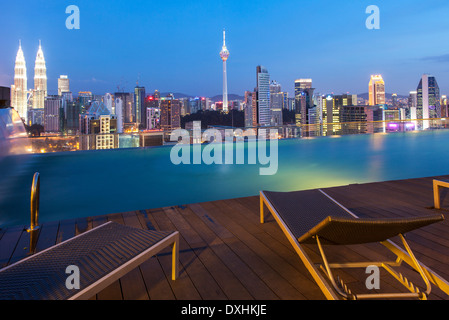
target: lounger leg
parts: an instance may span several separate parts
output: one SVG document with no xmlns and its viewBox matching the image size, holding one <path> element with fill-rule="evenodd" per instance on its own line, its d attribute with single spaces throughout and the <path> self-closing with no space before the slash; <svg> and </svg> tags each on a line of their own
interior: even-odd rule
<svg viewBox="0 0 449 320">
<path fill-rule="evenodd" d="M 440 197 L 439 186 L 437 182 L 437 181 L 434 180 L 433 183 L 434 201 L 434 205 L 435 209 L 440 209 Z"/>
<path fill-rule="evenodd" d="M 263 224 L 264 222 L 264 204 L 263 197 L 264 196 L 260 195 L 260 223 Z"/>
<path fill-rule="evenodd" d="M 176 234 L 174 244 L 173 242 L 172 249 L 172 280 L 176 280 L 178 278 L 179 274 L 179 234 Z"/>
</svg>

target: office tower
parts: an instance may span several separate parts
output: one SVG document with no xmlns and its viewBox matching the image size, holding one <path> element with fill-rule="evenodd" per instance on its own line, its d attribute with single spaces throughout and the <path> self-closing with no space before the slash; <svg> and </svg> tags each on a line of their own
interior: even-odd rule
<svg viewBox="0 0 449 320">
<path fill-rule="evenodd" d="M 442 94 L 440 103 L 441 107 L 441 117 L 448 117 L 448 99 L 446 95 L 443 95 Z"/>
<path fill-rule="evenodd" d="M 0 86 L 0 107 L 11 107 L 11 89 L 8 87 L 6 87 Z"/>
<path fill-rule="evenodd" d="M 69 80 L 67 75 L 60 75 L 60 77 L 58 79 L 58 95 L 62 95 L 63 92 L 70 92 Z"/>
<path fill-rule="evenodd" d="M 44 128 L 46 132 L 52 132 L 54 133 L 62 131 L 63 128 L 61 119 L 62 120 L 64 116 L 63 113 L 63 102 L 61 97 L 57 95 L 51 95 L 45 97 L 44 102 Z M 37 107 L 33 109 L 38 109 Z"/>
<path fill-rule="evenodd" d="M 225 38 L 225 30 L 223 30 L 223 44 L 222 49 L 220 53 L 220 56 L 223 62 L 223 112 L 228 112 L 228 101 L 227 84 L 227 80 L 226 63 L 229 56 L 229 52 L 227 48 L 226 49 Z"/>
<path fill-rule="evenodd" d="M 114 98 L 112 94 L 108 93 L 106 93 L 103 98 L 103 101 L 107 109 L 109 110 L 110 114 L 115 114 L 114 102 Z"/>
<path fill-rule="evenodd" d="M 257 89 L 256 87 L 257 95 L 257 119 L 258 125 L 263 126 L 269 126 L 271 123 L 270 100 L 270 87 L 269 89 L 270 81 L 270 76 L 267 69 L 262 66 L 257 66 L 256 70 L 257 80 Z"/>
<path fill-rule="evenodd" d="M 271 121 L 271 125 L 276 126 L 284 125 L 283 124 L 282 111 L 284 103 L 284 94 L 281 90 L 281 85 L 276 82 L 277 81 L 272 81 L 270 85 L 270 101 Z"/>
<path fill-rule="evenodd" d="M 430 75 L 424 74 L 421 79 L 418 86 L 417 91 L 417 115 L 418 119 L 424 119 L 441 118 L 441 114 L 440 95 L 439 87 L 435 77 Z"/>
<path fill-rule="evenodd" d="M 14 85 L 11 86 L 11 105 L 18 113 L 21 118 L 27 123 L 27 95 L 28 91 L 27 86 L 27 75 L 26 64 L 22 48 L 19 41 L 19 48 L 16 56 L 14 72 Z"/>
<path fill-rule="evenodd" d="M 133 124 L 134 123 L 135 123 L 133 116 L 133 106 L 134 102 L 133 93 L 121 92 L 116 92 L 114 95 L 116 99 L 120 97 L 122 102 L 122 106 L 123 124 L 128 126 Z M 116 104 L 116 109 L 117 109 L 117 105 Z"/>
<path fill-rule="evenodd" d="M 46 65 L 45 60 L 40 41 L 39 42 L 39 48 L 36 56 L 34 72 L 35 72 L 34 79 L 33 103 L 33 108 L 40 108 L 44 107 L 44 102 L 47 95 L 47 84 Z"/>
<path fill-rule="evenodd" d="M 81 150 L 110 149 L 118 147 L 118 136 L 114 135 L 117 130 L 117 119 L 115 115 L 111 115 L 108 109 L 103 102 L 97 101 L 93 101 L 89 108 L 88 108 L 84 114 L 80 115 L 80 125 L 79 132 L 84 135 L 80 137 L 80 146 Z"/>
<path fill-rule="evenodd" d="M 115 102 L 115 112 L 117 120 L 117 133 L 123 133 L 124 126 L 123 111 L 123 101 L 121 97 L 116 97 Z"/>
<path fill-rule="evenodd" d="M 247 91 L 245 91 L 244 102 L 244 117 L 245 127 L 252 127 L 254 126 L 253 121 L 253 106 L 252 102 L 253 98 L 253 92 Z"/>
<path fill-rule="evenodd" d="M 158 108 L 147 108 L 147 114 L 146 119 L 147 123 L 146 124 L 146 128 L 149 130 L 154 130 L 159 128 L 160 124 L 160 116 L 161 110 Z"/>
<path fill-rule="evenodd" d="M 412 120 L 416 120 L 417 118 L 417 91 L 410 91 L 408 101 L 408 110 L 409 108 L 408 114 L 408 118 Z"/>
<path fill-rule="evenodd" d="M 380 105 L 385 104 L 386 101 L 385 96 L 385 83 L 381 75 L 371 75 L 371 78 L 369 84 L 369 105 L 373 106 L 376 105 Z"/>
<path fill-rule="evenodd" d="M 392 96 L 392 106 L 393 108 L 397 108 L 398 106 L 398 97 L 396 93 L 393 93 Z"/>
<path fill-rule="evenodd" d="M 64 113 L 65 119 L 65 123 L 64 127 L 67 134 L 77 134 L 79 131 L 79 127 L 80 115 L 82 112 L 81 106 L 79 102 L 77 101 L 67 101 L 65 105 L 65 109 Z"/>
<path fill-rule="evenodd" d="M 343 95 L 334 95 L 335 102 L 337 107 L 350 106 L 357 106 L 358 102 L 357 101 L 357 95 L 345 94 L 341 94 Z"/>
<path fill-rule="evenodd" d="M 138 126 L 142 126 L 144 128 L 146 125 L 146 112 L 145 99 L 146 95 L 145 91 L 145 87 L 141 87 L 137 85 L 134 90 L 134 107 L 135 121 Z"/>
<path fill-rule="evenodd" d="M 180 113 L 181 115 L 181 102 L 176 99 L 161 99 L 160 110 L 161 114 L 160 118 L 161 128 L 165 131 L 169 131 L 181 128 Z"/>
<path fill-rule="evenodd" d="M 78 100 L 80 103 L 84 108 L 88 108 L 90 104 L 91 104 L 93 100 L 93 96 L 91 92 L 87 91 L 82 91 L 78 92 Z"/>
<path fill-rule="evenodd" d="M 315 89 L 312 86 L 312 79 L 296 79 L 295 82 L 295 111 L 298 120 L 299 116 L 299 124 L 304 125 L 308 124 L 308 120 L 309 118 L 308 114 L 308 110 L 314 106 L 313 101 L 313 93 Z"/>
</svg>

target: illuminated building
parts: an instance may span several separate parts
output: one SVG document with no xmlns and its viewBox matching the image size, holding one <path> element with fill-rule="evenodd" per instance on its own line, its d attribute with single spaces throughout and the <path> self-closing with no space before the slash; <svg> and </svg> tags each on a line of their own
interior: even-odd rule
<svg viewBox="0 0 449 320">
<path fill-rule="evenodd" d="M 20 41 L 19 44 L 19 48 L 16 56 L 14 72 L 14 85 L 11 86 L 11 105 L 18 113 L 21 118 L 27 123 L 27 95 L 28 91 L 27 86 L 27 75 L 26 64 Z"/>
<path fill-rule="evenodd" d="M 257 121 L 259 126 L 269 126 L 271 123 L 270 97 L 270 76 L 266 68 L 262 66 L 257 66 L 256 70 L 257 80 L 256 94 L 257 96 Z"/>
<path fill-rule="evenodd" d="M 145 91 L 145 87 L 141 87 L 137 85 L 134 89 L 134 102 L 133 107 L 134 111 L 133 114 L 135 117 L 134 121 L 138 126 L 142 126 L 144 128 L 146 125 L 146 112 L 145 99 L 146 95 Z"/>
<path fill-rule="evenodd" d="M 417 91 L 411 91 L 409 94 L 408 102 L 408 106 L 409 112 L 408 118 L 412 120 L 416 120 L 417 118 Z"/>
<path fill-rule="evenodd" d="M 181 110 L 181 102 L 176 99 L 161 99 L 160 108 L 160 120 L 161 128 L 165 131 L 169 131 L 181 128 L 181 122 L 180 118 Z"/>
<path fill-rule="evenodd" d="M 63 115 L 63 101 L 61 97 L 57 95 L 51 95 L 45 97 L 44 102 L 44 126 L 45 132 L 50 132 L 54 133 L 59 132 L 63 129 L 62 123 Z M 40 109 L 38 108 L 32 108 L 35 109 Z"/>
<path fill-rule="evenodd" d="M 134 100 L 133 93 L 123 92 L 116 92 L 114 95 L 116 99 L 120 98 L 122 102 L 122 110 L 123 122 L 124 126 L 129 126 L 134 124 L 135 122 L 133 118 L 133 108 Z M 117 108 L 117 103 L 116 106 L 116 114 L 118 113 Z"/>
<path fill-rule="evenodd" d="M 58 79 L 58 95 L 60 95 L 61 96 L 63 92 L 70 92 L 70 83 L 67 75 L 60 75 L 60 76 Z"/>
<path fill-rule="evenodd" d="M 79 129 L 82 136 L 80 136 L 80 146 L 82 150 L 109 149 L 118 148 L 118 135 L 113 134 L 117 132 L 117 119 L 115 115 L 111 115 L 108 109 L 103 102 L 93 101 L 91 105 L 85 113 L 80 115 L 80 127 Z"/>
<path fill-rule="evenodd" d="M 223 62 L 223 112 L 228 112 L 228 101 L 227 84 L 227 80 L 226 63 L 229 56 L 229 52 L 227 48 L 226 49 L 225 38 L 225 30 L 223 30 L 223 44 L 222 49 L 220 53 L 220 56 Z"/>
<path fill-rule="evenodd" d="M 295 111 L 297 119 L 297 125 L 305 125 L 309 124 L 309 117 L 308 113 L 309 109 L 313 108 L 314 104 L 313 103 L 313 93 L 315 89 L 312 86 L 312 79 L 296 79 L 295 82 Z"/>
<path fill-rule="evenodd" d="M 271 125 L 278 126 L 283 124 L 282 110 L 284 105 L 284 96 L 285 98 L 284 92 L 281 92 L 281 85 L 276 82 L 277 81 L 272 81 L 270 85 L 270 99 L 271 121 Z"/>
<path fill-rule="evenodd" d="M 147 108 L 146 113 L 146 122 L 147 120 L 146 127 L 149 131 L 150 130 L 158 129 L 160 125 L 160 109 L 158 108 Z"/>
<path fill-rule="evenodd" d="M 11 107 L 11 89 L 8 87 L 6 87 L 0 86 L 0 107 Z"/>
<path fill-rule="evenodd" d="M 373 106 L 376 105 L 381 105 L 385 104 L 386 101 L 385 96 L 385 83 L 381 75 L 372 75 L 369 84 L 369 105 Z"/>
<path fill-rule="evenodd" d="M 36 56 L 34 72 L 35 72 L 34 79 L 33 103 L 33 108 L 43 108 L 44 106 L 45 97 L 47 96 L 47 84 L 46 65 L 45 60 L 40 41 L 39 42 L 39 48 Z"/>
<path fill-rule="evenodd" d="M 439 87 L 435 77 L 430 75 L 424 74 L 421 79 L 418 86 L 417 91 L 417 119 L 426 119 L 441 118 L 441 114 L 440 95 Z"/>
</svg>

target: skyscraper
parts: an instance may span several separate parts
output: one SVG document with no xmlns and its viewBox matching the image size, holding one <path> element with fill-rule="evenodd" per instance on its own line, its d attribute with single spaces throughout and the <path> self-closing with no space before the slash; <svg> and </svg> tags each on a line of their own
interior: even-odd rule
<svg viewBox="0 0 449 320">
<path fill-rule="evenodd" d="M 176 99 L 165 99 L 161 100 L 160 109 L 160 118 L 161 128 L 165 131 L 169 131 L 177 129 L 181 127 L 180 115 L 181 113 L 181 102 Z"/>
<path fill-rule="evenodd" d="M 385 104 L 386 99 L 385 98 L 385 83 L 381 75 L 371 75 L 371 78 L 369 84 L 369 105 L 373 106 L 376 105 L 380 105 Z"/>
<path fill-rule="evenodd" d="M 277 126 L 282 125 L 283 125 L 283 122 L 282 111 L 284 103 L 284 94 L 281 90 L 281 85 L 275 81 L 272 81 L 270 85 L 270 99 L 271 121 L 271 125 Z"/>
<path fill-rule="evenodd" d="M 35 65 L 34 72 L 35 70 L 34 81 L 33 104 L 33 108 L 43 108 L 44 106 L 45 97 L 47 96 L 47 84 L 46 65 L 45 60 L 40 41 L 39 42 L 39 48 L 36 56 Z"/>
<path fill-rule="evenodd" d="M 147 111 L 146 113 L 145 99 L 146 95 L 145 91 L 145 87 L 141 87 L 137 85 L 136 86 L 134 90 L 134 98 L 135 118 L 135 122 L 136 122 L 138 126 L 142 126 L 144 129 L 146 126 L 146 119 Z"/>
<path fill-rule="evenodd" d="M 225 40 L 225 30 L 223 30 L 223 44 L 222 49 L 220 53 L 220 56 L 223 62 L 223 110 L 224 112 L 228 112 L 228 103 L 227 82 L 226 62 L 228 58 L 230 53 L 226 47 Z"/>
<path fill-rule="evenodd" d="M 440 95 L 439 87 L 435 77 L 430 75 L 424 74 L 421 78 L 417 90 L 417 118 L 422 119 L 441 118 L 441 114 Z"/>
<path fill-rule="evenodd" d="M 309 124 L 309 117 L 308 113 L 309 109 L 313 108 L 314 104 L 313 99 L 314 88 L 312 88 L 312 79 L 296 79 L 295 82 L 295 111 L 296 115 L 300 115 L 300 124 L 304 125 Z"/>
<path fill-rule="evenodd" d="M 27 117 L 27 91 L 28 93 L 27 84 L 27 75 L 26 64 L 20 41 L 19 43 L 19 48 L 16 57 L 15 64 L 14 85 L 11 86 L 11 105 L 18 113 L 20 117 L 26 121 Z"/>
<path fill-rule="evenodd" d="M 267 69 L 262 66 L 257 66 L 256 70 L 257 80 L 257 85 L 256 89 L 257 95 L 257 111 L 258 125 L 263 126 L 269 126 L 271 123 L 270 98 L 270 76 Z"/>
<path fill-rule="evenodd" d="M 60 76 L 58 79 L 58 95 L 60 95 L 61 96 L 63 92 L 70 92 L 69 80 L 67 75 L 60 75 Z"/>
</svg>

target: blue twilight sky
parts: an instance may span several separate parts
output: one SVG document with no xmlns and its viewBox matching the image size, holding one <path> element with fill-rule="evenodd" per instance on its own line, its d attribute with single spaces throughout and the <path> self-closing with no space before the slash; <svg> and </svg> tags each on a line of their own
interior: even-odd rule
<svg viewBox="0 0 449 320">
<path fill-rule="evenodd" d="M 110 1 L 100 0 L 19 0 L 1 2 L 0 85 L 9 86 L 13 83 L 14 63 L 20 38 L 27 63 L 28 87 L 33 87 L 34 62 L 40 38 L 47 65 L 49 95 L 57 92 L 57 79 L 60 74 L 67 74 L 71 81 L 71 90 L 75 93 L 86 90 L 99 94 L 117 91 L 117 86 L 131 92 L 137 80 L 150 92 L 157 89 L 163 92 L 180 92 L 193 95 L 211 96 L 222 93 L 222 65 L 219 55 L 222 43 L 222 29 L 226 29 L 227 46 L 230 52 L 228 63 L 228 92 L 243 95 L 245 90 L 252 90 L 256 84 L 255 69 L 260 64 L 267 68 L 273 80 L 277 80 L 287 92 L 293 93 L 294 79 L 311 77 L 317 93 L 366 93 L 370 75 L 380 73 L 386 82 L 386 92 L 405 94 L 415 89 L 423 72 L 437 77 L 442 94 L 449 94 L 449 0 L 278 0 L 184 0 Z M 80 30 L 68 30 L 65 25 L 67 5 L 78 5 L 80 12 Z M 380 10 L 380 30 L 369 30 L 364 26 L 368 16 L 365 12 L 368 5 L 377 5 Z"/>
</svg>

